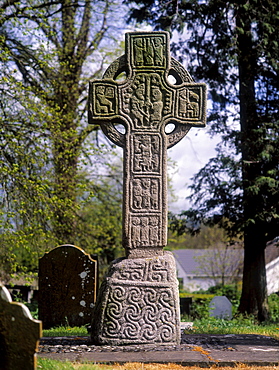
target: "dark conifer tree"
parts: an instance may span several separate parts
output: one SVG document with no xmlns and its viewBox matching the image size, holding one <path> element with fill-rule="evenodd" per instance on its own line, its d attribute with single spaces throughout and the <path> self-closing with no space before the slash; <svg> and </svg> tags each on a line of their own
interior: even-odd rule
<svg viewBox="0 0 279 370">
<path fill-rule="evenodd" d="M 243 278 L 243 289 L 239 310 L 243 313 L 254 314 L 261 321 L 268 319 L 268 311 L 265 266 L 265 252 L 266 242 L 278 235 L 279 217 L 279 170 L 278 166 L 279 152 L 278 139 L 279 125 L 279 103 L 278 99 L 279 89 L 279 34 L 278 30 L 279 18 L 279 4 L 276 0 L 224 1 L 220 0 L 204 1 L 141 1 L 135 0 L 130 13 L 130 21 L 147 22 L 156 28 L 179 32 L 179 40 L 173 44 L 173 51 L 183 62 L 194 78 L 206 82 L 209 86 L 209 98 L 212 104 L 207 116 L 212 134 L 222 135 L 222 142 L 218 148 L 216 158 L 212 158 L 205 167 L 194 176 L 191 187 L 194 209 L 182 213 L 185 219 L 207 220 L 222 223 L 232 235 L 243 233 L 245 254 Z"/>
</svg>

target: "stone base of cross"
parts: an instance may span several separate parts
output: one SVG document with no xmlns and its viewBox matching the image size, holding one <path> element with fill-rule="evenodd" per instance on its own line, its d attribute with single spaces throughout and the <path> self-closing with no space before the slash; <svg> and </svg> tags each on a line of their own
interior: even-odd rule
<svg viewBox="0 0 279 370">
<path fill-rule="evenodd" d="M 172 256 L 163 250 L 167 243 L 167 150 L 181 140 L 187 133 L 191 127 L 204 127 L 206 119 L 206 85 L 201 83 L 195 83 L 189 74 L 180 63 L 170 57 L 169 46 L 169 37 L 167 32 L 155 32 L 151 33 L 126 33 L 126 54 L 112 63 L 105 73 L 102 80 L 97 80 L 90 83 L 89 94 L 89 122 L 94 124 L 99 123 L 105 135 L 115 144 L 124 148 L 123 204 L 123 244 L 127 258 L 113 263 L 104 281 L 93 315 L 92 328 L 92 338 L 95 342 L 111 344 L 139 343 L 178 343 L 180 339 L 180 321 L 178 289 L 175 264 Z M 118 82 L 117 78 L 122 73 L 126 73 L 126 79 Z M 125 133 L 120 132 L 117 128 L 119 124 L 125 127 Z M 167 129 L 167 125 L 173 125 L 170 133 Z"/>
<path fill-rule="evenodd" d="M 100 289 L 99 298 L 95 307 L 92 323 L 92 331 L 91 336 L 93 343 L 115 345 L 159 343 L 175 344 L 180 343 L 180 319 L 178 285 L 177 283 L 175 263 L 173 255 L 169 252 L 165 252 L 163 256 L 148 258 L 123 259 L 115 260 L 112 264 L 107 275 L 104 280 Z"/>
</svg>

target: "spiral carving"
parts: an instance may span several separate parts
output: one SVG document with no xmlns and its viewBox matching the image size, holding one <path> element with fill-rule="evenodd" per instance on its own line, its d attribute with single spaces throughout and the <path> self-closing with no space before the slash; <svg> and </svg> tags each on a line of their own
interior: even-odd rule
<svg viewBox="0 0 279 370">
<path fill-rule="evenodd" d="M 161 330 L 161 338 L 162 342 L 168 342 L 172 340 L 175 333 L 174 334 L 174 330 L 173 326 L 169 325 L 165 323 L 162 327 Z"/>
<path fill-rule="evenodd" d="M 151 341 L 155 339 L 157 335 L 158 334 L 156 329 L 157 329 L 155 324 L 151 322 L 144 324 L 141 329 L 141 335 L 143 340 Z"/>
<path fill-rule="evenodd" d="M 138 333 L 140 328 L 138 323 L 136 322 L 126 322 L 122 327 L 121 331 L 122 333 L 122 337 L 126 339 L 127 338 L 132 339 L 137 338 Z"/>
<path fill-rule="evenodd" d="M 126 298 L 126 293 L 127 293 L 124 287 L 120 286 L 118 286 L 114 288 L 111 293 L 111 301 L 115 302 L 120 301 L 124 301 Z"/>
<path fill-rule="evenodd" d="M 178 286 L 176 275 L 175 261 L 171 253 L 166 252 L 163 256 L 158 256 L 150 258 L 124 259 L 116 260 L 108 274 L 100 294 L 101 299 L 94 314 L 92 335 L 93 340 L 103 344 L 135 344 L 162 343 L 175 344 L 180 342 L 180 320 Z M 96 325 L 97 324 L 99 319 L 100 324 Z"/>
<path fill-rule="evenodd" d="M 176 331 L 174 319 L 176 315 L 175 308 L 173 304 L 174 299 L 172 291 L 169 287 L 132 286 L 124 285 L 111 290 L 108 301 L 112 303 L 107 305 L 105 314 L 106 328 L 106 335 L 111 338 L 115 336 L 116 331 L 118 330 L 117 336 L 126 341 L 140 342 L 143 341 L 169 342 L 173 341 Z"/>
<path fill-rule="evenodd" d="M 118 334 L 120 330 L 120 325 L 118 321 L 114 320 L 115 321 L 108 321 L 106 322 L 106 326 L 104 328 L 104 333 L 106 337 L 112 337 Z"/>
</svg>

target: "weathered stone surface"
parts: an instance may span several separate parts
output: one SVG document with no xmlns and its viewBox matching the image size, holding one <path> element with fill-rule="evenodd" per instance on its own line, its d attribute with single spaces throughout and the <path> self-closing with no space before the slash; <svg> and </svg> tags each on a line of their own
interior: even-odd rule
<svg viewBox="0 0 279 370">
<path fill-rule="evenodd" d="M 99 123 L 105 135 L 114 143 L 124 149 L 123 208 L 123 244 L 128 258 L 113 263 L 101 288 L 92 320 L 92 339 L 98 343 L 114 344 L 137 343 L 180 343 L 180 319 L 178 289 L 175 264 L 172 256 L 162 250 L 167 243 L 167 150 L 181 140 L 193 126 L 204 127 L 206 118 L 206 85 L 194 82 L 189 74 L 180 63 L 170 57 L 169 44 L 169 36 L 167 32 L 146 33 L 126 33 L 126 53 L 110 65 L 102 79 L 91 82 L 89 89 L 89 123 Z M 117 77 L 125 71 L 127 78 L 123 81 L 117 81 Z M 125 127 L 124 134 L 116 128 L 119 124 Z M 170 124 L 173 126 L 169 133 L 166 127 Z M 175 82 L 170 82 L 170 75 Z"/>
<path fill-rule="evenodd" d="M 37 352 L 39 340 L 42 335 L 42 325 L 41 321 L 33 319 L 27 307 L 23 303 L 12 302 L 10 294 L 4 286 L 0 285 L 0 370 L 32 370 L 36 369 L 36 356 L 35 352 Z"/>
<path fill-rule="evenodd" d="M 39 317 L 43 322 L 44 328 L 62 325 L 79 326 L 90 323 L 91 319 L 92 310 L 96 300 L 97 268 L 97 262 L 94 260 L 80 248 L 70 245 L 64 245 L 58 247 L 47 253 L 39 260 L 39 294 L 38 298 L 39 308 Z"/>
<path fill-rule="evenodd" d="M 192 126 L 199 127 L 205 126 L 206 108 L 206 85 L 201 83 L 194 83 L 192 78 L 180 63 L 170 57 L 169 46 L 169 37 L 167 32 L 155 32 L 151 33 L 126 33 L 126 54 L 111 65 L 104 74 L 103 80 L 97 80 L 90 83 L 89 102 L 89 123 L 99 123 L 106 136 L 114 143 L 124 148 L 123 230 L 123 244 L 127 257 L 144 257 L 162 254 L 167 242 L 167 149 L 173 146 L 185 136 Z M 126 80 L 121 82 L 116 81 L 117 76 L 125 70 L 127 76 Z M 165 128 L 171 122 L 174 126 L 173 131 L 167 135 Z M 116 128 L 119 123 L 125 126 L 125 134 L 120 133 Z M 176 82 L 172 85 L 167 77 L 171 75 Z"/>
<path fill-rule="evenodd" d="M 232 319 L 232 305 L 231 303 L 226 296 L 215 296 L 211 301 L 209 305 L 209 308 L 210 316 L 221 319 Z"/>
<path fill-rule="evenodd" d="M 176 277 L 176 269 L 173 255 L 169 252 L 165 252 L 162 256 L 148 258 L 126 259 L 126 258 L 115 260 L 112 264 L 110 269 L 102 284 L 95 308 L 93 317 L 98 319 L 92 321 L 92 339 L 94 343 L 117 345 L 126 344 L 159 343 L 171 344 L 180 343 L 180 326 L 179 303 L 178 285 Z"/>
</svg>

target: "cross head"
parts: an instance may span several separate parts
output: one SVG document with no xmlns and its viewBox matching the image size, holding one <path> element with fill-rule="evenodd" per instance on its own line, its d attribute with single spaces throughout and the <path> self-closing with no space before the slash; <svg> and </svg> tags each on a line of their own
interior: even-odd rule
<svg viewBox="0 0 279 370">
<path fill-rule="evenodd" d="M 173 146 L 183 138 L 192 127 L 204 127 L 206 123 L 206 85 L 202 83 L 195 83 L 189 73 L 180 63 L 170 56 L 169 36 L 167 32 L 143 32 L 139 33 L 126 33 L 125 54 L 110 65 L 104 74 L 103 79 L 90 82 L 89 91 L 89 123 L 94 124 L 99 123 L 105 135 L 115 144 L 122 147 L 124 152 L 123 205 L 123 245 L 129 258 L 147 257 L 162 254 L 163 248 L 167 243 L 167 149 Z M 124 74 L 126 79 L 117 79 Z M 124 126 L 124 131 L 119 129 L 119 125 Z"/>
</svg>

